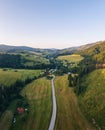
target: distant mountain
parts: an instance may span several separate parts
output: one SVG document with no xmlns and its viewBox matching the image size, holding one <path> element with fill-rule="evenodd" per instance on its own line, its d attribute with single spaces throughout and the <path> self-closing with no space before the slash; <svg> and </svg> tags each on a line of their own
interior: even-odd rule
<svg viewBox="0 0 105 130">
<path fill-rule="evenodd" d="M 77 47 L 72 47 L 63 49 L 57 51 L 57 55 L 66 55 L 71 54 L 79 48 Z"/>
<path fill-rule="evenodd" d="M 9 50 L 14 49 L 14 46 L 12 46 L 1 44 L 0 47 L 0 52 L 7 52 Z"/>
<path fill-rule="evenodd" d="M 18 52 L 16 53 L 27 51 L 36 52 L 41 53 L 45 55 L 53 56 L 57 57 L 59 55 L 66 55 L 74 53 L 78 53 L 82 55 L 93 55 L 96 47 L 97 49 L 98 47 L 99 51 L 103 52 L 105 49 L 105 41 L 100 41 L 98 42 L 92 43 L 76 47 L 72 47 L 63 49 L 55 49 L 53 48 L 49 49 L 45 49 L 35 48 L 24 46 L 12 46 L 1 44 L 0 47 L 0 53 L 13 53 Z"/>
<path fill-rule="evenodd" d="M 87 49 L 95 45 L 97 43 L 89 43 L 91 44 L 82 45 L 77 48 L 77 50 L 82 50 Z"/>
<path fill-rule="evenodd" d="M 100 51 L 104 51 L 105 49 L 105 41 L 99 41 L 97 42 L 88 44 L 79 46 L 77 47 L 73 47 L 67 48 L 60 50 L 59 49 L 59 54 L 63 54 L 61 55 L 65 54 L 63 55 L 71 53 L 76 53 L 87 54 L 91 55 L 94 49 L 96 48 L 100 48 Z M 89 53 L 88 54 L 88 52 L 89 52 Z"/>
<path fill-rule="evenodd" d="M 50 53 L 54 53 L 58 50 L 56 49 L 45 49 L 35 48 L 24 46 L 12 46 L 1 44 L 0 47 L 0 52 L 3 53 L 12 53 L 24 51 L 29 51 L 36 52 L 47 53 L 45 54 Z"/>
<path fill-rule="evenodd" d="M 93 43 L 89 44 L 83 45 L 80 46 L 67 48 L 60 50 L 57 51 L 58 55 L 65 55 L 73 53 L 81 52 L 83 50 L 88 49 L 96 44 L 97 43 Z M 98 43 L 99 43 L 99 42 L 98 41 Z"/>
</svg>

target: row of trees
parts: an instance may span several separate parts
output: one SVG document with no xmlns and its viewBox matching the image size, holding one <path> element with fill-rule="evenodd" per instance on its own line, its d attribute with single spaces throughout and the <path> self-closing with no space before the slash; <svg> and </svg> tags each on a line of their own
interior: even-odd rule
<svg viewBox="0 0 105 130">
<path fill-rule="evenodd" d="M 78 75 L 70 73 L 68 76 L 69 84 L 70 87 L 73 87 L 77 85 L 78 79 Z"/>
<path fill-rule="evenodd" d="M 21 62 L 21 56 L 19 55 L 15 55 L 11 54 L 13 55 L 7 54 L 0 54 L 0 67 L 5 68 L 10 68 L 8 67 L 15 68 L 21 68 L 22 67 Z"/>
<path fill-rule="evenodd" d="M 72 74 L 71 72 L 68 76 L 69 84 L 70 87 L 75 87 L 75 92 L 78 94 L 83 93 L 81 92 L 85 91 L 85 87 L 81 86 L 80 82 L 81 82 L 83 76 L 91 72 L 96 69 L 95 64 L 96 64 L 94 60 L 90 57 L 85 57 L 84 60 L 81 61 L 77 67 L 75 67 L 72 69 L 71 70 Z"/>
</svg>

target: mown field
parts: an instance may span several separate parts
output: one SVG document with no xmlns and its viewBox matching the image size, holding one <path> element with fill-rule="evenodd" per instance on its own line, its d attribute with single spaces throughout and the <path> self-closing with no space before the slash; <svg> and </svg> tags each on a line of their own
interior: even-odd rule
<svg viewBox="0 0 105 130">
<path fill-rule="evenodd" d="M 55 130 L 94 130 L 93 126 L 89 123 L 82 113 L 80 109 L 78 104 L 76 94 L 75 96 L 73 88 L 68 87 L 68 76 L 66 75 L 64 76 L 62 76 L 56 77 L 55 82 L 55 88 L 57 100 L 57 117 L 56 121 Z"/>
<path fill-rule="evenodd" d="M 51 101 L 51 85 L 50 80 L 47 80 L 46 78 L 43 78 L 36 80 L 32 82 L 32 83 L 28 85 L 21 91 L 21 95 L 25 97 L 27 97 L 27 98 L 29 105 L 29 112 L 25 118 L 26 118 L 24 122 L 24 120 L 22 120 L 22 116 L 21 115 L 17 115 L 16 118 L 16 123 L 11 126 L 10 130 L 47 130 L 48 128 L 51 115 L 51 110 L 52 106 Z"/>
<path fill-rule="evenodd" d="M 84 77 L 82 81 L 81 86 L 85 88 L 85 91 L 80 95 L 79 100 L 81 108 L 85 114 L 89 119 L 97 128 L 97 129 L 102 128 L 100 129 L 105 130 L 105 69 L 99 69 L 101 70 L 96 70 L 92 72 L 88 75 Z"/>
<path fill-rule="evenodd" d="M 10 127 L 11 127 L 11 123 L 13 119 L 16 105 L 17 104 L 17 100 L 14 100 L 7 109 L 2 115 L 0 118 L 0 130 L 11 130 Z"/>
<path fill-rule="evenodd" d="M 29 78 L 33 78 L 35 76 L 41 75 L 39 74 L 43 71 L 39 70 L 30 70 L 16 69 L 18 70 L 13 69 L 9 69 L 3 70 L 5 69 L 0 69 L 0 87 L 2 85 L 6 86 L 10 86 L 14 84 L 15 83 L 17 79 L 23 80 L 23 81 L 29 77 Z"/>
<path fill-rule="evenodd" d="M 81 55 L 77 54 L 73 54 L 71 55 L 59 56 L 58 59 L 61 60 L 67 60 L 69 62 L 79 63 L 82 59 L 83 61 L 83 57 Z"/>
</svg>

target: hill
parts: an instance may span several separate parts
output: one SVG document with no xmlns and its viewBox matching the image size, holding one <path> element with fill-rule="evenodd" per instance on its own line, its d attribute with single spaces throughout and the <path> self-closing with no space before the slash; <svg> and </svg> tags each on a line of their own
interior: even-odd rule
<svg viewBox="0 0 105 130">
<path fill-rule="evenodd" d="M 100 52 L 101 51 L 105 50 L 105 41 L 100 41 L 96 42 L 88 44 L 75 47 L 66 48 L 62 49 L 56 49 L 52 48 L 48 49 L 35 48 L 24 46 L 11 46 L 3 44 L 0 45 L 0 52 L 3 53 L 20 53 L 29 52 L 33 52 L 40 53 L 46 56 L 47 55 L 52 56 L 52 55 L 56 57 L 57 56 L 62 55 L 66 55 L 74 53 L 79 53 L 83 55 L 89 55 L 87 54 L 91 55 L 94 54 L 94 50 L 95 48 L 99 48 Z"/>
<path fill-rule="evenodd" d="M 77 46 L 77 47 L 64 48 L 64 49 L 61 49 L 56 51 L 56 55 L 58 56 L 58 55 L 68 55 L 68 54 L 73 54 L 73 53 L 81 53 L 81 54 L 92 54 L 93 50 L 94 50 L 94 48 L 96 48 L 99 47 L 100 48 L 100 51 L 103 51 L 105 49 L 105 45 L 104 45 L 105 41 L 98 41 L 98 42 L 93 42 L 93 43 L 90 43 L 85 45 Z M 103 47 L 104 47 L 104 48 Z M 103 48 L 103 49 L 102 49 Z M 90 51 L 89 50 L 90 50 Z"/>
<path fill-rule="evenodd" d="M 87 75 L 83 77 L 81 83 L 80 83 L 82 88 L 84 91 L 80 94 L 79 99 L 80 105 L 82 110 L 88 119 L 97 127 L 103 129 L 101 130 L 105 130 L 105 103 L 104 98 L 105 100 L 105 86 L 104 88 L 105 84 L 105 69 L 98 69 L 100 70 L 96 70 Z"/>
<path fill-rule="evenodd" d="M 57 52 L 57 49 L 45 49 L 33 48 L 25 46 L 14 46 L 0 45 L 0 67 L 3 68 L 14 68 L 31 69 L 41 69 L 52 68 L 54 66 L 52 62 L 50 62 L 51 57 Z"/>
<path fill-rule="evenodd" d="M 11 70 L 3 69 L 4 70 L 0 69 L 0 117 L 3 112 L 4 112 L 11 102 L 11 101 L 15 100 L 15 99 L 20 97 L 19 94 L 19 93 L 23 88 L 25 85 L 31 82 L 44 74 L 43 73 L 41 70 L 17 70 L 9 69 Z"/>
<path fill-rule="evenodd" d="M 41 53 L 45 54 L 54 53 L 58 50 L 56 49 L 45 49 L 35 48 L 24 46 L 13 46 L 2 44 L 0 46 L 0 52 L 3 53 L 9 53 L 22 52 L 28 51 L 29 53 L 29 51 L 34 52 Z"/>
<path fill-rule="evenodd" d="M 99 49 L 100 53 L 101 52 L 105 50 L 105 41 L 102 41 L 94 43 L 81 46 L 76 50 L 76 52 L 81 53 L 83 55 L 94 55 L 95 53 L 95 48 Z M 96 53 L 99 53 L 97 51 L 96 49 Z"/>
<path fill-rule="evenodd" d="M 26 69 L 24 68 L 31 69 L 42 69 L 49 68 L 50 64 L 49 59 L 48 59 L 42 56 L 44 55 L 40 54 L 39 54 L 27 52 L 25 53 L 20 53 L 16 54 L 18 53 L 10 54 L 0 54 L 0 67 L 3 68 L 20 68 L 24 69 L 22 68 Z"/>
<path fill-rule="evenodd" d="M 105 63 L 105 41 L 100 41 L 102 42 L 97 42 L 93 44 L 90 46 L 89 45 L 87 49 L 87 47 L 76 50 L 78 51 L 75 52 L 85 56 L 90 56 L 98 63 Z"/>
<path fill-rule="evenodd" d="M 40 78 L 28 85 L 22 90 L 21 94 L 24 96 L 26 95 L 28 99 L 30 108 L 29 109 L 29 114 L 25 124 L 23 121 L 22 123 L 20 119 L 19 123 L 18 121 L 15 126 L 16 130 L 18 130 L 17 127 L 21 127 L 20 128 L 19 130 L 31 130 L 29 129 L 36 130 L 45 130 L 43 129 L 47 130 L 49 125 L 49 121 L 50 119 L 52 106 L 51 97 L 51 87 L 50 80 L 48 80 L 45 78 Z M 23 126 L 23 127 L 20 126 L 24 125 Z"/>
<path fill-rule="evenodd" d="M 80 46 L 67 48 L 62 49 L 57 51 L 57 54 L 60 55 L 65 55 L 72 54 L 81 50 L 87 49 L 95 45 L 97 43 L 92 43 L 88 44 Z"/>
<path fill-rule="evenodd" d="M 77 50 L 78 47 L 71 47 L 69 48 L 61 49 L 56 51 L 55 57 L 59 56 L 72 54 L 73 52 Z"/>
<path fill-rule="evenodd" d="M 21 92 L 22 99 L 17 99 L 11 103 L 9 107 L 7 109 L 2 115 L 0 119 L 0 130 L 35 130 L 47 130 L 48 128 L 49 123 L 50 119 L 52 106 L 51 99 L 51 92 L 50 81 L 45 78 L 40 78 L 27 85 Z M 21 107 L 25 108 L 23 109 L 27 108 L 28 109 L 27 113 L 26 110 L 23 114 L 19 114 L 17 111 L 17 107 L 19 107 L 19 105 L 22 105 Z M 16 121 L 14 124 L 14 119 L 16 119 Z M 26 104 L 26 100 L 28 104 L 27 106 Z M 21 101 L 21 104 L 20 103 Z"/>
</svg>

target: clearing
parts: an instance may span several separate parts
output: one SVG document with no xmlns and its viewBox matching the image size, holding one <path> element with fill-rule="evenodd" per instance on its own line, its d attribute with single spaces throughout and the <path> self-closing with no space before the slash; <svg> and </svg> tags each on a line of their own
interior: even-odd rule
<svg viewBox="0 0 105 130">
<path fill-rule="evenodd" d="M 67 60 L 68 62 L 72 62 L 79 63 L 82 59 L 83 61 L 83 57 L 81 55 L 77 54 L 71 54 L 73 55 L 69 55 L 59 56 L 58 59 L 63 60 Z"/>
</svg>

